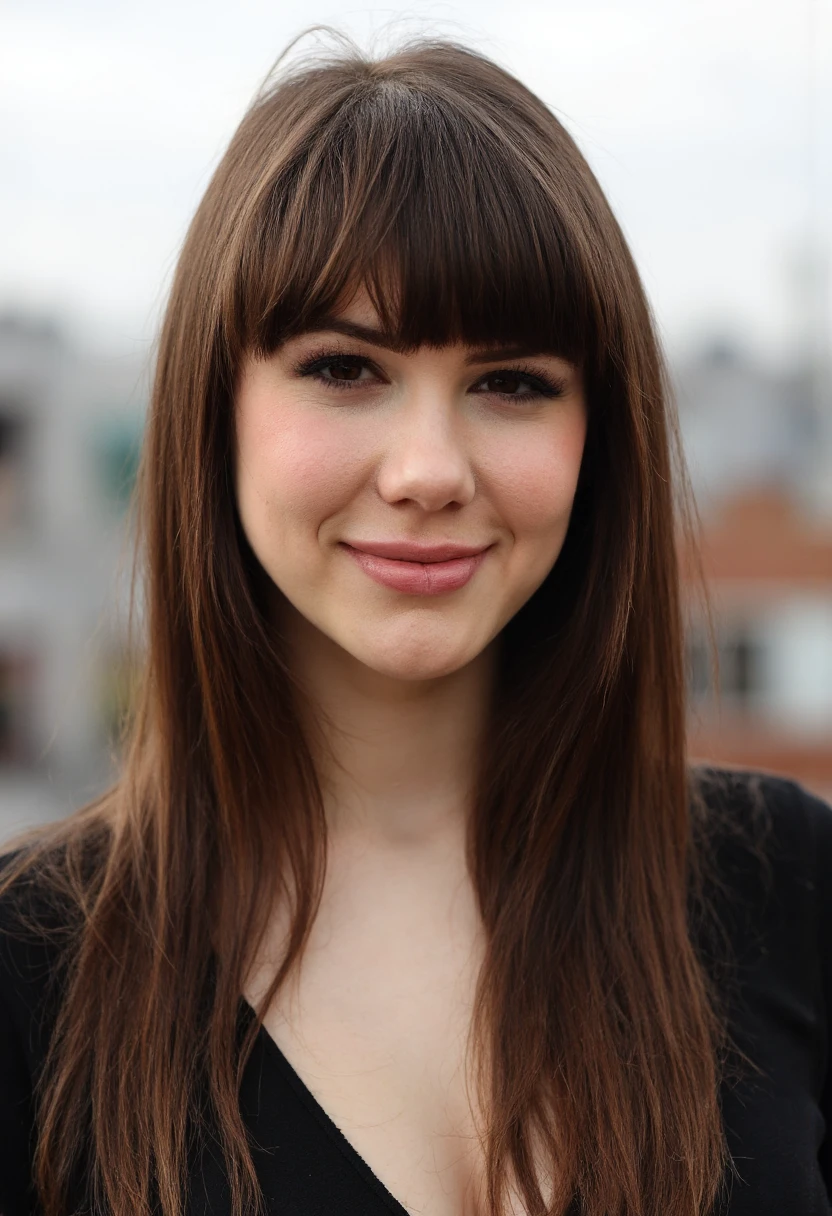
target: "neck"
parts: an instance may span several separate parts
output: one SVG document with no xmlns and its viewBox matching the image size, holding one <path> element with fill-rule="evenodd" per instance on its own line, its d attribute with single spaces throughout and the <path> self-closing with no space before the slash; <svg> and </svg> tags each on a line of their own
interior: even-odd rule
<svg viewBox="0 0 832 1216">
<path fill-rule="evenodd" d="M 477 762 L 484 733 L 492 685 L 495 651 L 493 644 L 462 670 L 432 680 L 406 681 L 376 672 L 354 658 L 293 610 L 283 629 L 289 643 L 293 672 L 306 699 L 313 750 L 316 758 L 330 833 L 338 838 L 356 837 L 390 847 L 415 847 L 465 835 Z"/>
</svg>

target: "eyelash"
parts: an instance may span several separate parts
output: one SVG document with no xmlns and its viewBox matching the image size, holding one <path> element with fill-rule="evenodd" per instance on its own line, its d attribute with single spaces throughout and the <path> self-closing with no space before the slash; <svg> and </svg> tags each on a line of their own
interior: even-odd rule
<svg viewBox="0 0 832 1216">
<path fill-rule="evenodd" d="M 493 390 L 489 395 L 500 397 L 508 401 L 562 398 L 566 390 L 565 380 L 550 378 L 523 366 L 496 368 L 480 377 L 480 381 L 487 380 L 503 375 L 510 375 L 523 381 L 530 391 L 522 393 L 502 393 Z M 339 392 L 348 391 L 360 382 L 355 381 L 327 379 L 319 374 L 329 365 L 337 363 L 351 367 L 373 369 L 372 361 L 365 356 L 342 353 L 330 350 L 322 350 L 306 358 L 294 367 L 295 374 L 302 377 L 312 377 L 327 388 Z"/>
</svg>

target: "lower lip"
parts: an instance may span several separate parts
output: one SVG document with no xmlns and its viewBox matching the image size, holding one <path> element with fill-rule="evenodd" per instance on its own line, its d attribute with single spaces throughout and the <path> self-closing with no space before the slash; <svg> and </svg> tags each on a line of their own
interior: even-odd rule
<svg viewBox="0 0 832 1216">
<path fill-rule="evenodd" d="M 436 596 L 460 589 L 468 583 L 485 557 L 487 550 L 472 556 L 431 563 L 426 563 L 384 558 L 343 545 L 345 549 L 370 578 L 382 585 L 405 594 L 424 596 Z"/>
</svg>

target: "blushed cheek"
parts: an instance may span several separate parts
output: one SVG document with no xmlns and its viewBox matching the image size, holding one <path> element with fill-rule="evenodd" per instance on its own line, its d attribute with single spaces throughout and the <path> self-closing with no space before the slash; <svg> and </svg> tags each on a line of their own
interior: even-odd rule
<svg viewBox="0 0 832 1216">
<path fill-rule="evenodd" d="M 540 437 L 537 442 L 512 444 L 505 446 L 499 466 L 495 466 L 492 476 L 505 521 L 518 543 L 531 543 L 541 546 L 541 558 L 551 554 L 551 546 L 559 547 L 565 533 L 577 485 L 584 445 L 584 426 L 577 421 L 575 425 L 553 437 Z"/>
<path fill-rule="evenodd" d="M 284 534 L 294 526 L 316 529 L 323 521 L 351 500 L 361 479 L 359 453 L 351 452 L 340 429 L 325 418 L 317 419 L 306 414 L 302 419 L 296 417 L 290 405 L 278 419 L 274 409 L 263 419 L 241 416 L 238 421 L 237 442 L 237 477 L 238 497 L 243 522 Z"/>
</svg>

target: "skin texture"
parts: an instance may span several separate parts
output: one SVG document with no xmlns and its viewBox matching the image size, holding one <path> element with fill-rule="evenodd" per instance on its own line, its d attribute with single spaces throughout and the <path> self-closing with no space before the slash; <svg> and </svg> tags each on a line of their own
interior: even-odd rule
<svg viewBox="0 0 832 1216">
<path fill-rule="evenodd" d="M 568 524 L 585 438 L 585 408 L 579 371 L 554 355 L 468 364 L 466 347 L 422 348 L 406 355 L 338 334 L 315 333 L 294 338 L 266 360 L 246 360 L 237 391 L 236 486 L 243 527 L 257 557 L 291 606 L 319 631 L 365 667 L 398 680 L 430 680 L 458 671 L 480 655 L 545 578 L 560 551 Z M 448 594 L 428 597 L 403 594 L 373 582 L 340 544 L 374 539 L 492 546 L 468 584 Z M 318 376 L 297 374 L 296 365 L 323 348 L 339 355 L 365 356 L 372 366 L 354 370 L 352 381 L 332 365 Z M 522 369 L 560 383 L 562 396 L 542 398 L 529 393 L 529 386 L 516 381 L 511 397 L 497 392 L 496 372 Z M 339 316 L 371 327 L 379 324 L 368 299 L 361 294 Z"/>
<path fill-rule="evenodd" d="M 465 1044 L 484 944 L 476 898 L 466 867 L 465 830 L 475 761 L 486 716 L 498 633 L 549 573 L 565 538 L 583 452 L 587 414 L 578 370 L 551 354 L 469 362 L 472 352 L 461 345 L 399 352 L 341 333 L 321 332 L 296 337 L 265 360 L 247 360 L 236 393 L 236 492 L 242 524 L 254 552 L 275 585 L 275 614 L 296 676 L 313 705 L 328 831 L 327 869 L 321 904 L 299 969 L 281 987 L 263 1023 L 315 1097 L 406 1210 L 426 1216 L 467 1216 L 482 1185 L 482 1161 L 465 1064 Z M 415 597 L 378 585 L 343 548 L 343 543 L 373 539 L 490 546 L 466 586 L 445 594 Z M 282 954 L 289 925 L 287 909 L 278 905 L 245 993 L 253 1005 L 263 996 Z M 340 388 L 297 371 L 299 364 L 324 354 L 352 359 L 351 370 L 330 363 L 323 378 L 356 377 Z M 378 320 L 367 297 L 359 292 L 336 320 L 377 328 Z M 519 369 L 559 383 L 558 396 L 533 397 L 516 373 Z"/>
</svg>

